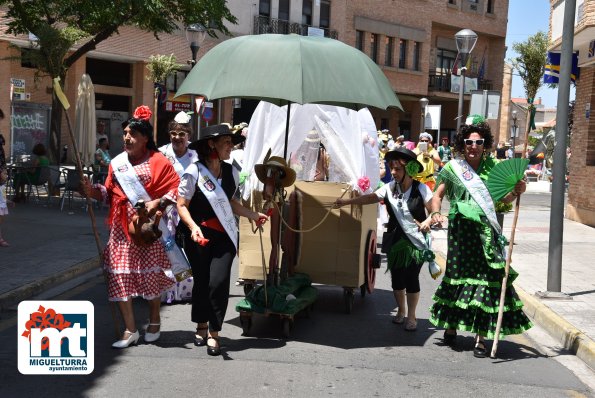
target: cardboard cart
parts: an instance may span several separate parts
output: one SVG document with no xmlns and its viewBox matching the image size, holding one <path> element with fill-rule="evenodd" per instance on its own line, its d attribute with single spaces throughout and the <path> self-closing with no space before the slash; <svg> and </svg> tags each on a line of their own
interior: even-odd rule
<svg viewBox="0 0 595 398">
<path fill-rule="evenodd" d="M 300 234 L 301 246 L 295 272 L 308 275 L 312 283 L 339 286 L 343 287 L 345 311 L 351 313 L 354 302 L 354 291 L 358 288 L 362 297 L 374 291 L 376 271 L 380 265 L 380 255 L 376 254 L 377 240 L 376 234 L 377 224 L 377 206 L 367 205 L 365 206 L 345 206 L 340 209 L 333 208 L 324 222 L 313 231 Z M 264 279 L 263 273 L 268 273 L 268 262 L 271 249 L 269 223 L 265 224 L 261 242 L 259 234 L 252 231 L 252 226 L 243 218 L 240 223 L 239 278 L 245 279 L 244 291 L 248 294 L 257 282 Z M 336 199 L 342 196 L 355 194 L 353 185 L 345 182 L 313 181 L 298 181 L 288 189 L 287 196 L 293 189 L 301 193 L 302 201 L 302 216 L 301 229 L 307 229 L 316 224 L 325 216 Z M 377 149 L 372 147 L 360 157 L 360 164 L 365 159 L 371 167 L 371 173 L 378 173 L 378 164 Z M 257 185 L 254 183 L 251 198 L 252 207 L 259 210 L 260 200 Z M 246 324 L 250 314 L 243 313 L 240 309 L 240 319 Z M 373 149 L 377 157 L 368 160 L 366 154 L 374 154 Z M 356 130 L 359 138 L 361 126 L 357 125 Z M 250 129 L 255 125 L 254 116 L 250 124 Z M 376 130 L 368 133 L 375 136 Z M 322 136 L 329 132 L 320 131 Z M 330 147 L 331 163 L 333 154 Z M 295 113 L 299 119 L 299 109 Z M 358 150 L 363 150 L 360 142 Z M 299 141 L 294 147 L 300 147 Z M 361 165 L 360 169 L 365 169 L 365 165 Z M 249 130 L 248 141 L 251 139 Z M 263 261 L 266 267 L 263 271 Z M 263 248 L 265 255 L 263 259 Z"/>
</svg>

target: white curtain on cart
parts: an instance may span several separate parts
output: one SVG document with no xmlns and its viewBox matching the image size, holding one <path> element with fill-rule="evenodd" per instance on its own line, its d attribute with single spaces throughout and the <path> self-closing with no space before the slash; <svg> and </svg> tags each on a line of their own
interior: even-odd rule
<svg viewBox="0 0 595 398">
<path fill-rule="evenodd" d="M 377 187 L 379 180 L 379 163 L 377 141 L 377 130 L 373 119 L 368 109 L 357 111 L 335 106 L 310 104 L 291 104 L 287 154 L 291 165 L 295 169 L 298 176 L 307 177 L 315 161 L 318 139 L 323 144 L 330 158 L 329 181 L 349 183 L 353 188 L 361 193 L 370 193 Z M 247 200 L 253 189 L 261 190 L 262 186 L 253 171 L 254 165 L 262 162 L 268 150 L 271 149 L 271 155 L 282 157 L 284 152 L 287 106 L 281 107 L 262 101 L 257 107 L 250 121 L 244 155 L 243 172 L 248 175 L 242 197 Z M 365 185 L 365 180 L 369 180 L 369 188 L 362 190 Z"/>
</svg>

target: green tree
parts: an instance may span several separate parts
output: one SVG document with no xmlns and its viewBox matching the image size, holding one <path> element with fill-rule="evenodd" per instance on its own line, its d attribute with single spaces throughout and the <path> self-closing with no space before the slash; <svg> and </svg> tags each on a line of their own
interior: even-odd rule
<svg viewBox="0 0 595 398">
<path fill-rule="evenodd" d="M 7 7 L 8 32 L 16 35 L 32 33 L 38 38 L 30 44 L 34 50 L 28 55 L 37 66 L 39 75 L 60 78 L 60 83 L 64 88 L 66 73 L 71 66 L 86 53 L 95 49 L 99 43 L 118 33 L 118 29 L 123 26 L 134 26 L 144 31 L 151 32 L 158 38 L 160 34 L 173 32 L 181 27 L 194 23 L 199 23 L 207 27 L 209 36 L 216 37 L 216 30 L 229 35 L 225 22 L 238 23 L 227 7 L 225 0 L 123 0 L 119 1 L 107 0 L 20 0 L 4 1 L 0 0 L 0 6 Z M 60 146 L 60 129 L 62 117 L 62 107 L 54 94 L 52 98 L 52 120 L 50 138 L 50 156 L 53 162 L 58 159 Z"/>
<path fill-rule="evenodd" d="M 514 70 L 517 70 L 523 83 L 527 99 L 528 105 L 527 113 L 530 121 L 527 125 L 526 137 L 527 137 L 533 125 L 533 120 L 535 112 L 535 107 L 533 103 L 537 93 L 542 84 L 542 78 L 544 73 L 547 55 L 547 50 L 549 42 L 547 36 L 544 32 L 539 31 L 534 35 L 530 36 L 525 42 L 513 43 L 512 48 L 518 55 L 510 60 Z M 526 143 L 528 138 L 525 138 Z"/>
</svg>

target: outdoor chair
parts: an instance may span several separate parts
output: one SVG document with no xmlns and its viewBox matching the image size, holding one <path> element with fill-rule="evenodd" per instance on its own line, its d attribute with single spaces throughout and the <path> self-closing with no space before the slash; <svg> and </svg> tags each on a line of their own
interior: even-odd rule
<svg viewBox="0 0 595 398">
<path fill-rule="evenodd" d="M 74 197 L 74 193 L 79 191 L 80 187 L 80 176 L 77 170 L 73 169 L 63 169 L 63 181 L 64 179 L 63 187 L 64 189 L 62 193 L 61 200 L 60 210 L 62 211 L 64 205 L 65 197 L 68 196 L 68 202 L 69 210 L 71 210 L 72 206 L 71 202 Z"/>
<path fill-rule="evenodd" d="M 38 180 L 35 182 L 28 180 L 27 183 L 27 191 L 26 196 L 28 199 L 33 191 L 33 187 L 35 190 L 35 195 L 36 203 L 39 203 L 40 199 L 39 192 L 39 187 L 43 187 L 45 189 L 48 199 L 48 204 L 49 202 L 50 194 L 48 186 L 48 183 L 50 179 L 50 169 L 48 166 L 40 167 L 40 172 Z"/>
</svg>

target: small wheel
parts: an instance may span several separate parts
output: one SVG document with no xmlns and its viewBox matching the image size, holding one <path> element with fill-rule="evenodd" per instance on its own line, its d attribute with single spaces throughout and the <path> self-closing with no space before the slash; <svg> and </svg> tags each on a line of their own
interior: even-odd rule
<svg viewBox="0 0 595 398">
<path fill-rule="evenodd" d="M 254 288 L 254 284 L 250 283 L 245 283 L 243 286 L 243 288 L 245 296 L 248 296 Z"/>
<path fill-rule="evenodd" d="M 353 309 L 354 299 L 354 294 L 353 290 L 349 289 L 345 289 L 344 292 L 345 309 L 347 314 L 351 314 Z"/>
<path fill-rule="evenodd" d="M 288 318 L 283 318 L 282 321 L 282 331 L 283 337 L 288 338 L 290 337 L 291 325 L 291 320 Z"/>
<path fill-rule="evenodd" d="M 251 328 L 252 321 L 252 317 L 249 315 L 242 315 L 241 313 L 240 317 L 240 321 L 242 328 L 243 332 L 243 336 L 248 336 Z"/>
</svg>

